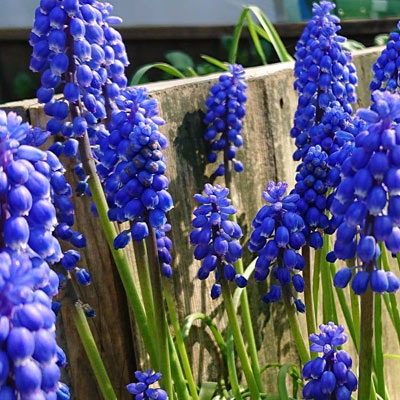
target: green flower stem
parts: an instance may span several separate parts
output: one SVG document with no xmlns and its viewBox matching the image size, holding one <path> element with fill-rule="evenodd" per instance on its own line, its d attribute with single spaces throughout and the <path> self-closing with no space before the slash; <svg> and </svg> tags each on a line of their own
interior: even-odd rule
<svg viewBox="0 0 400 400">
<path fill-rule="evenodd" d="M 315 323 L 317 326 L 319 308 L 318 310 L 319 301 L 320 279 L 321 259 L 321 255 L 322 249 L 318 249 L 315 251 L 314 258 L 314 264 L 312 282 L 312 290 L 314 306 L 314 317 Z M 306 311 L 306 313 L 308 312 L 310 311 Z"/>
<path fill-rule="evenodd" d="M 258 359 L 258 354 L 252 321 L 247 290 L 246 287 L 242 292 L 240 299 L 241 311 L 241 315 L 248 346 L 253 374 L 260 392 L 263 392 L 263 387 L 261 377 L 259 360 Z M 225 153 L 224 163 L 225 173 L 225 185 L 230 191 L 230 196 L 232 199 L 232 161 L 228 160 Z M 244 270 L 242 258 L 239 258 L 235 264 L 235 268 L 238 274 L 243 274 Z M 237 219 L 236 214 L 232 214 L 230 219 L 237 224 Z"/>
<path fill-rule="evenodd" d="M 382 336 L 383 338 L 382 319 L 382 299 L 380 295 L 375 295 L 375 313 L 374 318 L 375 340 L 375 348 L 376 354 L 375 371 L 377 378 L 377 393 L 383 398 L 385 398 L 385 381 L 384 368 L 383 349 Z"/>
<path fill-rule="evenodd" d="M 97 347 L 88 323 L 80 302 L 78 300 L 72 307 L 72 314 L 77 330 L 93 371 L 102 394 L 105 400 L 116 400 L 117 398 L 108 375 L 105 368 Z"/>
<path fill-rule="evenodd" d="M 234 339 L 234 343 L 239 356 L 243 371 L 245 375 L 247 382 L 251 395 L 252 400 L 260 400 L 260 393 L 250 365 L 249 359 L 248 359 L 244 342 L 233 304 L 232 295 L 228 283 L 225 279 L 221 279 L 222 293 L 224 301 L 225 308 L 227 312 L 230 326 L 232 329 L 232 334 Z"/>
<path fill-rule="evenodd" d="M 152 364 L 157 361 L 156 352 L 153 343 L 153 337 L 150 333 L 145 312 L 138 293 L 129 265 L 126 255 L 123 250 L 115 250 L 113 244 L 114 240 L 117 235 L 116 229 L 113 223 L 108 219 L 108 206 L 96 169 L 87 133 L 81 138 L 79 138 L 79 149 L 84 170 L 89 178 L 88 182 L 92 196 L 92 198 L 95 203 L 97 212 L 111 252 L 116 265 L 130 305 L 132 307 L 137 325 L 141 334 Z"/>
<path fill-rule="evenodd" d="M 147 318 L 148 326 L 151 332 L 156 332 L 156 327 L 154 305 L 153 293 L 152 289 L 150 273 L 149 268 L 147 250 L 146 245 L 144 240 L 140 241 L 133 241 L 133 244 L 138 275 L 144 307 Z M 158 363 L 156 364 L 152 364 L 152 368 L 156 370 L 160 369 Z"/>
<path fill-rule="evenodd" d="M 312 294 L 311 261 L 310 248 L 307 243 L 302 250 L 302 254 L 305 261 L 305 267 L 303 271 L 303 277 L 305 285 L 304 292 L 304 297 L 306 309 L 306 318 L 308 337 L 316 332 L 316 327 L 314 311 L 313 292 Z M 317 353 L 311 352 L 311 358 L 315 358 L 317 355 Z"/>
<path fill-rule="evenodd" d="M 171 294 L 169 290 L 165 284 L 164 291 L 164 295 L 166 299 L 169 314 L 171 322 L 175 332 L 175 335 L 178 352 L 180 356 L 184 373 L 187 381 L 188 381 L 189 390 L 193 400 L 198 400 L 198 396 L 197 389 L 193 376 L 188 356 L 182 336 L 179 321 Z"/>
<path fill-rule="evenodd" d="M 172 381 L 169 356 L 168 343 L 168 332 L 169 328 L 167 323 L 166 316 L 162 282 L 155 232 L 153 228 L 149 227 L 150 234 L 146 239 L 146 244 L 148 251 L 151 278 L 153 290 L 156 321 L 156 331 L 153 333 L 156 335 L 158 343 L 159 364 L 162 375 L 161 385 L 167 392 L 169 397 L 172 398 L 173 394 Z"/>
<path fill-rule="evenodd" d="M 234 346 L 234 342 L 232 334 L 232 330 L 230 326 L 228 326 L 227 330 L 226 353 L 226 359 L 228 371 L 229 379 L 231 386 L 232 392 L 234 396 L 235 400 L 242 400 L 241 392 L 240 391 L 240 386 L 237 374 L 235 359 Z"/>
<path fill-rule="evenodd" d="M 310 360 L 310 356 L 302 335 L 299 323 L 294 306 L 291 302 L 291 297 L 290 293 L 285 286 L 282 291 L 282 296 L 284 301 L 286 312 L 288 317 L 291 330 L 300 358 L 301 362 L 303 365 Z"/>
<path fill-rule="evenodd" d="M 171 372 L 174 382 L 174 398 L 186 400 L 190 399 L 190 397 L 185 380 L 183 373 L 178 357 L 176 350 L 170 331 L 168 329 L 168 344 L 171 366 Z"/>
<path fill-rule="evenodd" d="M 353 323 L 355 333 L 356 343 L 356 347 L 359 351 L 360 341 L 360 307 L 359 296 L 354 293 L 354 292 L 349 285 L 349 287 L 350 297 Z M 356 262 L 353 258 L 352 260 L 347 260 L 346 264 L 347 264 L 348 267 L 354 267 Z"/>
<path fill-rule="evenodd" d="M 374 322 L 374 294 L 369 285 L 366 291 L 361 297 L 361 316 L 360 337 L 359 368 L 359 379 L 358 400 L 370 399 L 371 389 L 372 359 L 372 354 Z M 371 272 L 374 264 L 370 263 L 367 268 L 367 272 Z"/>
</svg>

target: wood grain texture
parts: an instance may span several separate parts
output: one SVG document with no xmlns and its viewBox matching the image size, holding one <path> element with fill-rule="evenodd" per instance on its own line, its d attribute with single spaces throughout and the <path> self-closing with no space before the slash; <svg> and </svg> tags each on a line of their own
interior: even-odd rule
<svg viewBox="0 0 400 400">
<path fill-rule="evenodd" d="M 171 235 L 174 245 L 174 274 L 169 283 L 176 300 L 178 314 L 181 320 L 190 313 L 201 311 L 213 316 L 221 327 L 225 327 L 226 319 L 218 301 L 212 301 L 209 295 L 212 282 L 201 282 L 195 278 L 199 264 L 193 258 L 192 248 L 189 243 L 190 224 L 194 207 L 193 195 L 200 191 L 215 167 L 206 165 L 206 146 L 203 138 L 204 128 L 202 121 L 204 114 L 204 103 L 211 85 L 217 81 L 218 74 L 205 77 L 163 82 L 147 85 L 151 96 L 159 100 L 161 116 L 168 122 L 162 129 L 169 139 L 170 145 L 166 152 L 168 164 L 167 174 L 170 180 L 170 190 L 176 206 L 169 214 L 172 230 Z M 244 130 L 244 146 L 238 153 L 238 157 L 245 164 L 245 172 L 234 175 L 233 203 L 238 207 L 238 218 L 244 233 L 245 246 L 251 232 L 251 222 L 263 202 L 261 195 L 269 180 L 285 180 L 293 186 L 296 166 L 291 157 L 294 150 L 294 144 L 289 134 L 298 98 L 293 89 L 293 62 L 247 69 L 248 101 Z M 91 217 L 89 199 L 75 199 L 77 227 L 87 235 L 88 247 L 83 252 L 83 262 L 92 272 L 94 282 L 92 286 L 82 290 L 82 297 L 96 309 L 98 315 L 91 323 L 96 340 L 105 359 L 106 366 L 117 389 L 119 398 L 124 398 L 124 386 L 131 380 L 135 359 L 138 365 L 148 367 L 144 353 L 134 327 L 130 329 L 131 320 L 124 293 L 98 222 Z M 282 304 L 267 306 L 260 301 L 266 290 L 265 284 L 251 282 L 248 287 L 249 297 L 261 363 L 293 361 L 299 360 L 288 329 L 288 322 Z M 68 313 L 63 312 L 59 328 L 67 347 L 70 363 L 66 371 L 77 400 L 100 398 L 91 372 Z M 212 340 L 208 332 L 195 326 L 188 340 L 190 356 L 196 379 L 216 379 L 219 372 L 218 357 Z M 372 48 L 354 53 L 359 76 L 359 105 L 366 106 L 369 101 L 369 86 L 371 65 L 380 52 L 381 48 Z M 21 103 L 11 103 L 2 108 L 15 109 L 29 116 L 32 123 L 44 124 L 43 110 L 32 100 Z M 400 352 L 385 312 L 385 352 Z M 276 373 L 269 372 L 263 377 L 269 392 L 276 392 Z M 392 395 L 400 392 L 400 387 L 394 376 L 388 375 L 387 384 Z M 244 255 L 245 265 L 251 260 L 252 256 L 245 250 Z M 301 322 L 305 336 L 305 316 L 300 316 Z M 133 253 L 129 249 L 129 256 L 135 269 Z M 386 364 L 393 368 L 396 361 L 389 360 Z M 219 178 L 216 182 L 223 183 Z"/>
</svg>

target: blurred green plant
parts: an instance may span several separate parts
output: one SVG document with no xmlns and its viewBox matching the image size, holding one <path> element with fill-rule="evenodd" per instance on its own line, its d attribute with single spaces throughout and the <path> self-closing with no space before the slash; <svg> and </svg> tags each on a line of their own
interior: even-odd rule
<svg viewBox="0 0 400 400">
<path fill-rule="evenodd" d="M 201 55 L 202 62 L 196 64 L 190 55 L 181 51 L 172 51 L 165 54 L 165 57 L 168 63 L 162 62 L 147 64 L 138 69 L 133 76 L 131 81 L 131 85 L 148 82 L 147 74 L 150 70 L 155 69 L 160 70 L 164 73 L 161 77 L 161 79 L 173 77 L 178 78 L 190 77 L 208 74 L 227 69 L 227 63 L 238 63 L 247 66 L 259 65 L 260 60 L 265 66 L 272 57 L 274 50 L 280 62 L 292 61 L 293 59 L 287 50 L 273 25 L 265 14 L 259 7 L 253 6 L 245 6 L 234 29 L 233 35 L 227 35 L 221 38 L 221 44 L 227 53 L 228 58 L 227 62 L 222 61 L 206 55 Z M 247 28 L 253 47 L 239 49 L 239 43 L 242 36 L 243 28 Z"/>
</svg>

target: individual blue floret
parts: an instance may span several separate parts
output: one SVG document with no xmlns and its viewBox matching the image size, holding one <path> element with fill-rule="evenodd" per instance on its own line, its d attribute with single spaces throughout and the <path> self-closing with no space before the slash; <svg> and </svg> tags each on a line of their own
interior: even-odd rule
<svg viewBox="0 0 400 400">
<path fill-rule="evenodd" d="M 216 282 L 213 286 L 211 292 L 211 297 L 214 299 L 219 297 L 221 293 L 220 279 L 225 279 L 235 282 L 237 286 L 242 287 L 247 286 L 247 281 L 245 277 L 237 273 L 233 264 L 242 256 L 242 249 L 239 240 L 242 236 L 242 231 L 239 225 L 235 222 L 229 220 L 230 216 L 236 213 L 235 207 L 231 205 L 231 200 L 228 198 L 229 190 L 218 185 L 205 184 L 204 189 L 204 194 L 197 194 L 193 197 L 201 205 L 194 212 L 195 217 L 192 222 L 194 229 L 190 235 L 190 240 L 191 244 L 196 246 L 194 253 L 195 259 L 203 261 L 198 272 L 198 278 L 202 280 L 207 279 L 212 271 L 214 272 Z"/>
<path fill-rule="evenodd" d="M 397 155 L 400 144 L 397 134 L 399 127 L 396 121 L 400 115 L 400 96 L 389 92 L 375 91 L 372 96 L 372 106 L 368 109 L 360 109 L 357 114 L 366 122 L 356 137 L 354 151 L 343 163 L 341 170 L 343 179 L 335 192 L 330 207 L 331 212 L 339 221 L 336 240 L 334 247 L 334 254 L 337 258 L 345 260 L 355 259 L 356 255 L 360 263 L 354 267 L 355 273 L 352 283 L 352 288 L 356 294 L 363 294 L 369 285 L 374 292 L 381 293 L 398 291 L 400 284 L 398 279 L 394 274 L 385 272 L 378 267 L 377 262 L 380 253 L 378 242 L 384 242 L 386 247 L 392 254 L 400 253 L 400 195 L 400 166 Z M 348 269 L 342 269 L 336 274 L 335 283 L 337 287 L 345 287 L 350 281 L 352 274 Z"/>
<path fill-rule="evenodd" d="M 351 370 L 352 364 L 352 359 L 346 351 L 336 349 L 347 342 L 347 336 L 344 332 L 344 327 L 340 325 L 336 326 L 332 321 L 328 323 L 320 325 L 320 334 L 310 334 L 310 340 L 312 343 L 310 347 L 311 351 L 317 353 L 322 353 L 322 355 L 306 363 L 303 368 L 302 373 L 303 379 L 309 382 L 303 387 L 303 395 L 305 399 L 324 400 L 328 399 L 347 400 L 351 400 L 351 394 L 357 389 L 358 383 L 357 378 Z"/>
<path fill-rule="evenodd" d="M 145 372 L 137 371 L 135 373 L 135 377 L 137 380 L 137 382 L 128 384 L 126 388 L 130 394 L 134 395 L 134 399 L 139 400 L 154 399 L 161 400 L 167 400 L 168 396 L 166 392 L 162 389 L 158 388 L 151 388 L 150 386 L 158 382 L 161 378 L 161 372 L 153 373 L 151 369 L 150 369 Z"/>
<path fill-rule="evenodd" d="M 330 147 L 334 132 L 327 132 L 327 139 L 320 143 L 312 143 L 311 136 L 316 134 L 311 132 L 323 122 L 324 114 L 335 108 L 334 113 L 341 119 L 346 120 L 352 113 L 352 106 L 356 101 L 355 87 L 357 83 L 356 70 L 350 53 L 342 49 L 341 43 L 345 41 L 344 37 L 337 35 L 340 19 L 330 13 L 336 5 L 327 1 L 321 1 L 320 4 L 313 3 L 313 17 L 308 23 L 296 45 L 295 82 L 294 87 L 299 94 L 298 105 L 294 120 L 294 124 L 290 135 L 296 139 L 295 143 L 298 149 L 293 156 L 296 161 L 304 158 L 310 145 L 321 144 L 322 148 Z M 317 128 L 326 131 L 325 126 Z"/>
<path fill-rule="evenodd" d="M 286 196 L 287 183 L 281 181 L 275 185 L 271 180 L 266 190 L 263 194 L 263 198 L 268 204 L 261 208 L 254 219 L 252 225 L 254 229 L 252 233 L 248 247 L 250 251 L 259 253 L 255 268 L 255 280 L 260 281 L 266 280 L 272 268 L 272 284 L 268 293 L 262 299 L 267 303 L 280 301 L 283 289 L 291 291 L 291 287 L 297 292 L 304 292 L 304 281 L 300 273 L 306 264 L 298 251 L 305 244 L 306 240 L 304 233 L 305 224 L 297 209 L 297 203 L 300 199 L 299 195 L 294 193 Z M 304 304 L 292 294 L 296 308 L 300 313 L 305 311 Z"/>
<path fill-rule="evenodd" d="M 206 102 L 206 114 L 204 120 L 208 127 L 205 133 L 205 139 L 210 142 L 211 151 L 208 155 L 208 162 L 213 163 L 217 161 L 219 152 L 223 152 L 224 160 L 232 160 L 235 171 L 239 172 L 243 171 L 243 164 L 236 157 L 237 149 L 243 145 L 242 128 L 242 121 L 245 115 L 246 91 L 247 86 L 245 82 L 245 72 L 242 66 L 238 64 L 233 64 L 229 66 L 229 74 L 222 74 L 219 78 L 219 82 L 211 87 L 209 96 Z M 224 162 L 221 162 L 215 172 L 217 175 L 224 175 Z"/>
</svg>

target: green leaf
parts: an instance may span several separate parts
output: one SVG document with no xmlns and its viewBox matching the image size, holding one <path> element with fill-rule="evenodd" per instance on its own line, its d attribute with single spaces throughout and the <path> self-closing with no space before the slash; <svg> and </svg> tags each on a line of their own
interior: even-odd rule
<svg viewBox="0 0 400 400">
<path fill-rule="evenodd" d="M 233 304 L 236 312 L 240 301 L 240 297 L 243 290 L 244 289 L 239 287 L 235 289 L 233 296 Z M 247 266 L 243 274 L 244 277 L 248 280 L 254 271 L 257 258 L 256 258 Z"/>
<path fill-rule="evenodd" d="M 167 53 L 166 52 L 165 57 L 169 63 L 179 70 L 184 71 L 190 68 L 192 68 L 193 70 L 194 64 L 193 60 L 187 53 L 180 51 L 171 51 Z"/>
<path fill-rule="evenodd" d="M 361 50 L 365 48 L 365 46 L 361 43 L 357 41 L 349 39 L 348 40 L 342 43 L 341 42 L 341 47 L 345 50 L 352 52 L 352 51 Z"/>
<path fill-rule="evenodd" d="M 232 40 L 229 51 L 229 62 L 230 64 L 234 64 L 236 62 L 238 49 L 239 42 L 241 34 L 243 27 L 244 21 L 248 13 L 248 9 L 249 8 L 245 7 L 241 14 L 237 23 L 234 29 Z"/>
<path fill-rule="evenodd" d="M 253 41 L 254 46 L 261 60 L 264 65 L 267 64 L 266 56 L 265 55 L 262 47 L 257 33 L 255 27 L 255 25 L 250 15 L 247 12 L 246 19 L 247 23 L 249 32 L 251 37 Z"/>
<path fill-rule="evenodd" d="M 201 58 L 208 62 L 209 63 L 225 71 L 228 71 L 228 66 L 223 62 L 213 57 L 206 55 L 201 55 Z"/>
<path fill-rule="evenodd" d="M 295 365 L 293 364 L 287 363 L 282 366 L 279 371 L 277 380 L 278 388 L 279 395 L 281 400 L 289 400 L 289 398 L 287 390 L 286 378 L 288 374 L 290 369 Z"/>
<path fill-rule="evenodd" d="M 138 85 L 141 81 L 142 77 L 150 70 L 155 68 L 163 71 L 177 78 L 185 78 L 185 75 L 174 67 L 173 66 L 166 63 L 154 63 L 152 64 L 148 64 L 143 66 L 136 71 L 130 83 L 131 86 L 136 85 Z"/>
<path fill-rule="evenodd" d="M 400 355 L 392 354 L 384 354 L 384 358 L 391 359 L 399 360 L 400 362 Z"/>
<path fill-rule="evenodd" d="M 267 36 L 265 39 L 271 42 L 281 62 L 292 61 L 293 59 L 288 52 L 275 28 L 268 18 L 259 7 L 253 6 L 249 6 L 248 9 L 250 11 L 254 14 Z"/>
<path fill-rule="evenodd" d="M 220 332 L 215 324 L 211 318 L 202 313 L 194 313 L 189 315 L 184 319 L 182 328 L 181 332 L 184 340 L 189 336 L 190 330 L 194 322 L 199 320 L 209 327 L 220 350 L 223 355 L 227 354 L 226 353 L 226 345 L 224 340 Z"/>
<path fill-rule="evenodd" d="M 376 36 L 375 35 L 374 41 L 374 45 L 379 46 L 385 46 L 389 40 L 389 35 L 387 34 L 380 34 Z"/>
<path fill-rule="evenodd" d="M 201 385 L 199 396 L 199 400 L 210 400 L 212 399 L 215 392 L 217 386 L 217 382 L 203 382 Z"/>
</svg>

